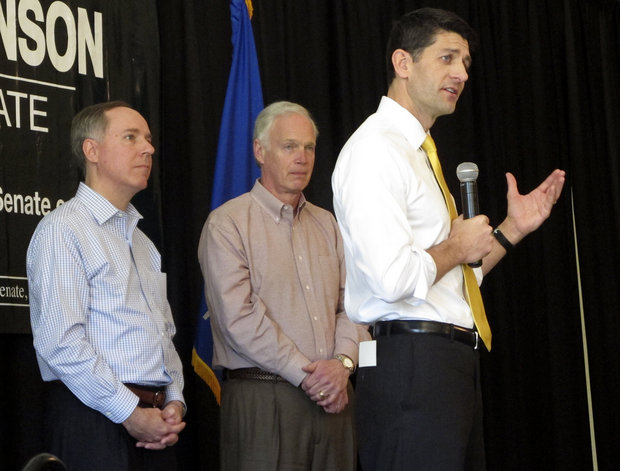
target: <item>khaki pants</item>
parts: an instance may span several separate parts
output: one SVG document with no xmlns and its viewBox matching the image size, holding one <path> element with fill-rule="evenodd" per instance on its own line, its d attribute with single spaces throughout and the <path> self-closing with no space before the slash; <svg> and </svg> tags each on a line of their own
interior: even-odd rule
<svg viewBox="0 0 620 471">
<path fill-rule="evenodd" d="M 353 420 L 353 390 L 349 382 L 349 404 L 342 413 L 329 414 L 307 397 L 304 391 L 286 382 L 270 382 L 245 379 L 232 379 L 224 382 L 222 393 L 220 448 L 221 450 L 221 469 L 227 471 L 298 471 L 354 471 L 356 467 L 356 444 Z"/>
</svg>

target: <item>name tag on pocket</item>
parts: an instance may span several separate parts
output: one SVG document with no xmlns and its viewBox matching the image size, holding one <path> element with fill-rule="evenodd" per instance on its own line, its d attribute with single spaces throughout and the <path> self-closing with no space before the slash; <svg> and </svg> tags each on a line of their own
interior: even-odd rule
<svg viewBox="0 0 620 471">
<path fill-rule="evenodd" d="M 359 367 L 376 367 L 376 340 L 372 340 L 370 341 L 366 341 L 360 342 L 359 347 Z"/>
</svg>

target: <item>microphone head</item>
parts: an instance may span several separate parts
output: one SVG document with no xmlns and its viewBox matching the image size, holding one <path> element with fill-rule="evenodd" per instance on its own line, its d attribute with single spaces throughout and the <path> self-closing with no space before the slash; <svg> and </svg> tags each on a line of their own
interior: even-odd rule
<svg viewBox="0 0 620 471">
<path fill-rule="evenodd" d="M 459 164 L 456 170 L 457 176 L 460 182 L 469 182 L 476 181 L 478 176 L 479 172 L 478 168 L 476 164 L 472 162 L 464 162 Z"/>
</svg>

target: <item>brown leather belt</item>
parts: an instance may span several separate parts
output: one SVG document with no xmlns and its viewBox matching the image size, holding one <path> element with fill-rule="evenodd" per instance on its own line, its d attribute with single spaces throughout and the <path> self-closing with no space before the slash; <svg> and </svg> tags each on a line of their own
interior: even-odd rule
<svg viewBox="0 0 620 471">
<path fill-rule="evenodd" d="M 144 408 L 162 408 L 165 403 L 166 397 L 165 387 L 165 386 L 154 387 L 125 383 L 125 386 L 136 395 L 139 397 L 139 401 L 138 406 Z"/>
<path fill-rule="evenodd" d="M 229 370 L 228 369 L 224 370 L 224 376 L 223 374 L 225 380 L 232 379 L 247 379 L 260 381 L 273 382 L 288 382 L 283 377 L 260 369 L 260 368 L 253 367 L 251 368 L 244 368 Z"/>
<path fill-rule="evenodd" d="M 166 386 L 153 387 L 138 385 L 130 383 L 123 383 L 127 388 L 139 397 L 138 407 L 145 408 L 162 408 L 165 403 L 166 397 L 165 387 Z M 51 383 L 61 385 L 66 388 L 66 386 L 59 380 L 52 380 Z"/>
</svg>

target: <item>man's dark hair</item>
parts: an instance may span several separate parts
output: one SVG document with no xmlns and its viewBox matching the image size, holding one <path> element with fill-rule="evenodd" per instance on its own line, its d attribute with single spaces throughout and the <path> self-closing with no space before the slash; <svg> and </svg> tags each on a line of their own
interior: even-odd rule
<svg viewBox="0 0 620 471">
<path fill-rule="evenodd" d="M 74 161 L 80 172 L 82 178 L 85 176 L 86 158 L 83 152 L 82 145 L 85 139 L 89 138 L 100 140 L 106 132 L 108 121 L 106 116 L 106 112 L 112 109 L 121 107 L 132 108 L 125 101 L 110 101 L 92 105 L 84 108 L 73 117 L 71 128 L 71 144 Z"/>
<path fill-rule="evenodd" d="M 386 55 L 388 84 L 392 82 L 395 76 L 392 60 L 392 54 L 397 49 L 402 49 L 410 53 L 414 61 L 418 59 L 423 50 L 434 43 L 439 32 L 453 32 L 458 34 L 467 41 L 471 52 L 476 48 L 478 39 L 475 31 L 464 20 L 454 13 L 444 10 L 432 8 L 420 8 L 404 15 L 394 23 L 387 44 Z"/>
</svg>

